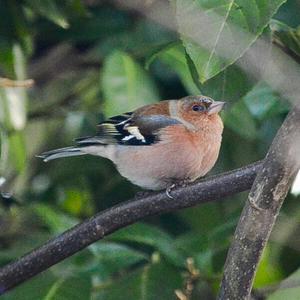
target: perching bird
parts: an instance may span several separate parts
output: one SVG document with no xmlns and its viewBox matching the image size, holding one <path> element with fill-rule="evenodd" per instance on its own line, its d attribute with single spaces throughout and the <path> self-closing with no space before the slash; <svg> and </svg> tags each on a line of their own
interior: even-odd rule
<svg viewBox="0 0 300 300">
<path fill-rule="evenodd" d="M 108 158 L 115 164 L 120 174 L 135 184 L 143 188 L 153 190 L 167 189 L 178 183 L 192 181 L 206 174 L 214 165 L 218 156 L 222 139 L 223 123 L 218 114 L 224 106 L 224 102 L 217 101 L 205 96 L 190 96 L 177 100 L 166 100 L 155 104 L 143 106 L 134 111 L 115 116 L 98 125 L 99 130 L 96 136 L 79 138 L 75 140 L 76 146 L 63 148 L 47 152 L 40 155 L 46 162 L 57 158 L 89 154 Z"/>
</svg>

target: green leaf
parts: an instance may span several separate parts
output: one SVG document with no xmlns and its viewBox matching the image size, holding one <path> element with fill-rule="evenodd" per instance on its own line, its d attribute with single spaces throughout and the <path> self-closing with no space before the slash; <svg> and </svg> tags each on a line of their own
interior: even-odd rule
<svg viewBox="0 0 300 300">
<path fill-rule="evenodd" d="M 264 250 L 263 254 L 258 267 L 255 277 L 254 284 L 253 283 L 254 288 L 258 288 L 262 287 L 266 285 L 273 284 L 277 282 L 281 279 L 282 279 L 282 270 L 281 270 L 279 265 L 276 260 L 276 258 L 272 257 L 272 254 L 270 246 L 267 246 Z"/>
<path fill-rule="evenodd" d="M 153 49 L 151 49 L 151 52 L 145 60 L 145 69 L 148 70 L 149 70 L 150 66 L 160 55 L 168 50 L 177 46 L 179 46 L 178 42 L 170 42 L 168 43 L 159 45 Z M 184 50 L 183 48 L 182 50 Z"/>
<path fill-rule="evenodd" d="M 17 171 L 19 172 L 23 171 L 26 165 L 26 146 L 24 137 L 22 132 L 15 132 L 9 136 L 9 156 L 10 160 L 13 164 Z"/>
<path fill-rule="evenodd" d="M 235 64 L 233 64 L 217 75 L 212 78 L 208 80 L 203 84 L 200 84 L 200 88 L 202 92 L 206 95 L 208 95 L 214 99 L 224 101 L 229 103 L 233 103 L 240 100 L 244 96 L 246 95 L 253 85 L 253 82 L 250 77 Z"/>
<path fill-rule="evenodd" d="M 159 59 L 161 61 L 176 72 L 180 78 L 184 86 L 190 95 L 197 95 L 200 93 L 198 88 L 193 81 L 188 65 L 186 60 L 184 47 L 180 44 L 176 43 L 176 44 L 172 43 L 152 55 L 148 60 L 146 66 L 149 66 L 155 59 Z"/>
<path fill-rule="evenodd" d="M 137 108 L 140 106 L 152 103 L 159 100 L 159 97 L 157 89 L 154 83 L 147 73 L 127 54 L 119 51 L 116 51 L 106 58 L 104 65 L 101 81 L 105 99 L 105 110 L 106 115 L 113 115 L 132 110 Z"/>
<path fill-rule="evenodd" d="M 148 245 L 153 247 L 157 250 L 161 252 L 164 256 L 176 265 L 180 266 L 184 264 L 184 258 L 181 254 L 176 247 L 172 238 L 166 233 L 156 227 L 141 223 L 137 223 L 119 231 L 111 235 L 110 239 L 118 241 L 128 241 L 135 242 Z"/>
<path fill-rule="evenodd" d="M 96 292 L 94 298 L 96 300 L 112 300 L 135 299 L 151 300 L 164 299 L 175 299 L 175 290 L 181 288 L 183 283 L 182 282 L 180 271 L 168 264 L 162 261 L 160 261 L 147 266 L 129 274 L 126 274 L 121 280 L 115 281 L 112 284 L 96 287 Z"/>
<path fill-rule="evenodd" d="M 99 268 L 101 274 L 98 275 L 102 277 L 100 278 L 105 278 L 106 276 L 110 276 L 114 273 L 121 271 L 135 264 L 140 262 L 149 260 L 149 257 L 145 254 L 139 251 L 133 249 L 127 246 L 120 244 L 109 242 L 100 241 L 89 246 L 89 249 L 95 257 L 97 261 L 97 268 Z"/>
<path fill-rule="evenodd" d="M 14 75 L 13 60 L 14 62 L 13 55 L 12 46 L 10 42 L 6 41 L 7 40 L 0 39 L 0 47 L 1 51 L 0 60 L 0 65 L 7 77 L 8 77 L 12 78 Z M 1 114 L 1 110 L 0 112 Z"/>
<path fill-rule="evenodd" d="M 251 114 L 243 99 L 234 104 L 231 108 L 230 111 L 225 114 L 224 120 L 225 124 L 225 128 L 227 127 L 244 138 L 252 140 L 256 138 L 257 138 L 258 133 L 254 119 Z"/>
<path fill-rule="evenodd" d="M 223 216 L 221 211 L 217 203 L 211 203 L 210 204 L 200 206 L 202 207 L 197 207 L 189 208 L 180 212 L 181 217 L 188 225 L 191 228 L 195 231 L 202 233 L 201 234 L 209 232 L 214 228 L 220 224 L 223 224 Z"/>
<path fill-rule="evenodd" d="M 0 264 L 8 263 L 22 256 L 26 253 L 31 251 L 35 248 L 39 247 L 48 240 L 52 237 L 46 232 L 40 232 L 32 228 L 29 235 L 29 233 L 20 238 L 20 236 L 11 243 L 9 248 L 0 248 Z M 24 220 L 28 215 L 28 209 L 24 209 L 24 206 L 20 209 L 15 209 L 14 215 L 16 215 L 13 220 L 10 215 L 5 217 L 10 218 L 11 223 L 9 229 L 7 225 L 5 232 L 1 232 L 1 239 L 5 238 L 5 235 L 10 236 L 16 236 L 13 234 L 20 232 L 20 230 L 24 229 Z M 2 222 L 5 222 L 5 218 L 1 215 Z"/>
<path fill-rule="evenodd" d="M 33 210 L 49 228 L 53 233 L 57 234 L 62 232 L 76 225 L 77 221 L 69 216 L 66 215 L 57 211 L 50 206 L 45 204 L 39 203 L 35 203 L 32 207 Z"/>
<path fill-rule="evenodd" d="M 88 189 L 71 188 L 67 188 L 65 189 L 64 190 L 63 195 L 61 203 L 61 207 L 66 211 L 70 213 L 75 216 L 90 215 L 93 213 L 93 206 L 91 194 L 89 193 Z"/>
<path fill-rule="evenodd" d="M 75 300 L 90 299 L 92 286 L 91 285 L 91 279 L 88 277 L 80 277 L 56 278 L 50 271 L 40 274 L 31 280 L 22 285 L 17 287 L 6 295 L 2 296 L 4 300 L 11 300 L 15 299 L 30 300 L 36 299 L 43 300 L 68 300 L 70 299 Z"/>
<path fill-rule="evenodd" d="M 88 12 L 85 6 L 85 5 L 82 0 L 68 0 L 70 1 L 65 1 L 64 5 L 66 6 L 66 9 L 71 10 L 72 14 L 80 16 L 88 16 Z M 61 5 L 61 2 L 60 3 Z"/>
<path fill-rule="evenodd" d="M 203 83 L 219 73 L 240 58 L 263 31 L 270 19 L 285 0 L 262 0 L 258 1 L 252 0 L 216 0 L 212 1 L 200 0 L 173 0 L 176 8 L 176 17 L 178 24 L 180 34 L 187 52 L 195 64 L 198 74 L 200 82 Z"/>
<path fill-rule="evenodd" d="M 54 282 L 42 300 L 66 300 L 70 299 L 74 300 L 91 299 L 91 288 L 92 290 L 91 279 L 88 277 L 82 276 L 80 277 L 72 277 L 64 279 L 64 278 L 59 279 Z"/>
<path fill-rule="evenodd" d="M 292 300 L 300 300 L 300 269 L 296 271 L 290 276 L 286 279 L 280 283 L 278 290 L 271 294 L 267 299 L 268 300 L 281 300 L 285 299 Z"/>
<path fill-rule="evenodd" d="M 3 0 L 1 1 L 0 18 L 0 41 L 3 47 L 3 42 L 7 46 L 12 47 L 14 43 L 18 42 L 27 53 L 31 53 L 32 49 L 32 39 L 30 27 L 24 8 L 18 1 Z M 2 61 L 2 56 L 6 51 L 1 46 L 1 56 L 0 61 Z M 5 75 L 10 77 L 11 73 L 10 72 Z"/>
<path fill-rule="evenodd" d="M 47 271 L 47 272 L 39 274 L 39 275 L 19 286 L 14 289 L 8 293 L 0 297 L 4 300 L 14 300 L 18 299 L 27 300 L 40 299 L 44 299 L 45 294 L 51 289 L 51 287 L 57 279 L 55 277 L 50 271 Z"/>
<path fill-rule="evenodd" d="M 232 102 L 236 101 L 242 98 L 249 90 L 252 87 L 253 83 L 249 76 L 236 65 L 232 65 L 214 77 L 202 84 L 198 81 L 196 73 L 196 79 L 191 75 L 197 72 L 192 61 L 187 62 L 188 57 L 187 57 L 183 46 L 177 43 L 173 43 L 158 52 L 153 54 L 147 61 L 147 67 L 156 59 L 158 59 L 169 66 L 171 68 L 175 70 L 189 94 L 193 95 L 197 95 L 200 93 L 207 95 L 217 100 L 220 100 Z"/>
<path fill-rule="evenodd" d="M 205 233 L 203 232 L 190 232 L 186 234 L 182 235 L 177 238 L 175 242 L 177 247 L 185 253 L 186 257 L 191 256 L 195 258 L 195 263 L 202 273 L 208 276 L 215 274 L 217 268 L 219 270 L 223 265 L 223 260 L 220 266 L 216 266 L 217 262 L 217 256 L 229 247 L 237 220 L 230 220 L 226 222 L 223 221 L 221 224 Z"/>
<path fill-rule="evenodd" d="M 290 50 L 299 58 L 300 58 L 300 26 L 294 29 L 283 23 L 277 20 L 272 19 L 270 25 L 270 26 L 272 33 L 273 40 L 279 45 Z"/>
<path fill-rule="evenodd" d="M 111 12 L 106 14 L 106 18 L 115 20 L 110 24 L 100 27 L 106 28 L 110 28 L 110 33 L 112 34 L 107 35 L 107 29 L 106 32 L 107 38 L 106 38 L 89 51 L 85 59 L 98 62 L 102 57 L 111 54 L 113 49 L 130 53 L 135 57 L 143 59 L 151 56 L 168 44 L 172 43 L 177 39 L 175 33 L 170 31 L 163 26 L 145 18 L 141 18 L 134 21 L 134 26 L 131 26 L 132 18 L 123 11 L 123 17 L 126 17 L 126 24 L 120 24 L 118 32 L 114 32 L 111 30 L 112 26 L 115 27 L 118 21 L 118 15 L 111 17 Z M 98 27 L 98 35 L 99 37 L 99 25 Z"/>
<path fill-rule="evenodd" d="M 44 1 L 36 0 L 26 0 L 26 4 L 30 7 L 31 7 L 33 11 L 41 15 L 42 16 L 47 18 L 56 24 L 65 29 L 69 27 L 69 23 L 67 19 L 67 17 L 63 10 L 61 8 L 61 4 L 57 4 L 55 0 L 42 0 Z"/>
<path fill-rule="evenodd" d="M 250 112 L 254 117 L 260 120 L 264 120 L 266 119 L 285 112 L 288 112 L 289 108 L 288 102 L 283 102 L 277 94 L 273 92 L 271 88 L 266 84 L 264 82 L 260 82 L 244 97 L 244 101 Z"/>
</svg>

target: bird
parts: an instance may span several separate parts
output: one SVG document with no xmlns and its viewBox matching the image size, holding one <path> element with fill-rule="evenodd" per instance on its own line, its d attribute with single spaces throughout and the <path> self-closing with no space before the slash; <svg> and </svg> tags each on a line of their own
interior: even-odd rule
<svg viewBox="0 0 300 300">
<path fill-rule="evenodd" d="M 197 96 L 187 96 L 177 100 L 166 100 L 140 107 L 133 111 L 114 116 L 97 125 L 98 129 L 96 135 L 78 138 L 74 140 L 76 145 L 45 152 L 38 156 L 46 162 L 58 158 L 76 156 L 89 154 L 106 158 L 113 162 L 121 175 L 137 186 L 147 190 L 161 190 L 166 189 L 167 195 L 171 198 L 170 192 L 176 185 L 191 182 L 207 174 L 216 163 L 220 150 L 223 128 L 223 123 L 219 113 L 226 103 L 222 101 L 216 101 L 207 96 L 199 95 Z"/>
</svg>

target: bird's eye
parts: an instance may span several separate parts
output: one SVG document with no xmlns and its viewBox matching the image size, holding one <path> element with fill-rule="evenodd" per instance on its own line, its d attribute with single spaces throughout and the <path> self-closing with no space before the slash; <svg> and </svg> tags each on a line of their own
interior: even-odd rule
<svg viewBox="0 0 300 300">
<path fill-rule="evenodd" d="M 193 111 L 204 111 L 205 109 L 205 107 L 201 105 L 193 105 L 192 108 Z"/>
</svg>

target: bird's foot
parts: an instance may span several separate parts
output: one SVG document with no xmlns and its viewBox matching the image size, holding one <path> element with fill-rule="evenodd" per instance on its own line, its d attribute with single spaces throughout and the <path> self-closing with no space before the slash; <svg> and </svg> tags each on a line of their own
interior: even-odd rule
<svg viewBox="0 0 300 300">
<path fill-rule="evenodd" d="M 167 197 L 171 199 L 175 199 L 174 198 L 171 194 L 172 190 L 176 187 L 176 185 L 174 182 L 173 184 L 168 187 L 167 186 L 166 193 Z"/>
<path fill-rule="evenodd" d="M 167 186 L 166 193 L 167 197 L 171 199 L 175 199 L 174 198 L 171 194 L 172 191 L 176 188 L 182 187 L 186 187 L 190 181 L 189 179 L 185 179 L 185 180 L 176 181 L 176 182 L 172 184 L 168 187 Z"/>
</svg>

